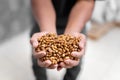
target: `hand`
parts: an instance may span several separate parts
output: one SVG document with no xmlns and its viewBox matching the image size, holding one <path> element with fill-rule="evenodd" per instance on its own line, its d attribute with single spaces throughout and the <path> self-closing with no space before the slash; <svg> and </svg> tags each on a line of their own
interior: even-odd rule
<svg viewBox="0 0 120 80">
<path fill-rule="evenodd" d="M 43 57 L 47 54 L 46 53 L 45 51 L 36 52 L 35 49 L 38 45 L 38 43 L 37 39 L 44 35 L 48 33 L 49 32 L 38 32 L 40 33 L 36 33 L 31 37 L 30 42 L 33 48 L 33 55 L 37 60 L 39 66 L 41 67 L 50 68 L 48 69 L 53 69 L 57 67 L 57 65 L 50 65 L 53 63 L 49 60 L 47 60 L 43 62 L 39 59 Z"/>
<path fill-rule="evenodd" d="M 80 41 L 79 45 L 81 49 L 81 51 L 79 52 L 73 52 L 70 54 L 74 57 L 78 58 L 80 60 L 75 61 L 77 60 L 74 60 L 68 59 L 63 62 L 62 62 L 58 65 L 57 70 L 61 70 L 63 68 L 71 68 L 78 65 L 82 56 L 84 55 L 85 51 L 86 38 L 84 34 L 78 33 L 69 33 L 70 35 L 77 37 L 81 37 L 81 41 Z M 67 34 L 68 34 L 68 33 L 67 33 Z"/>
</svg>

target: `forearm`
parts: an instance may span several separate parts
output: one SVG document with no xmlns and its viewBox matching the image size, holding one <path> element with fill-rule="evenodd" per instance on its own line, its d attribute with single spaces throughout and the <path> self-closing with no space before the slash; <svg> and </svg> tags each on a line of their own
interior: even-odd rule
<svg viewBox="0 0 120 80">
<path fill-rule="evenodd" d="M 94 1 L 90 0 L 92 1 L 86 1 L 80 0 L 82 1 L 78 1 L 75 5 L 71 11 L 71 14 L 70 12 L 68 23 L 65 30 L 65 33 L 74 32 L 81 32 L 81 31 L 85 25 L 86 23 L 90 18 L 91 17 L 94 6 Z"/>
<path fill-rule="evenodd" d="M 56 25 L 55 27 L 56 23 L 55 25 L 56 18 L 55 11 L 52 4 L 51 0 L 31 0 L 32 7 L 33 13 L 37 22 L 39 25 L 40 30 L 43 31 L 52 32 L 56 33 Z"/>
</svg>

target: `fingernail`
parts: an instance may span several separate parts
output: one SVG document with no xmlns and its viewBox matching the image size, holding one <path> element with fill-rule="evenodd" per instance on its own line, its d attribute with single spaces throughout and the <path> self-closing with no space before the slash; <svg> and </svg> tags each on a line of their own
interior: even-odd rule
<svg viewBox="0 0 120 80">
<path fill-rule="evenodd" d="M 57 67 L 57 65 L 54 66 Z"/>
<path fill-rule="evenodd" d="M 65 64 L 69 64 L 69 61 L 68 60 L 64 61 L 67 63 Z"/>
</svg>

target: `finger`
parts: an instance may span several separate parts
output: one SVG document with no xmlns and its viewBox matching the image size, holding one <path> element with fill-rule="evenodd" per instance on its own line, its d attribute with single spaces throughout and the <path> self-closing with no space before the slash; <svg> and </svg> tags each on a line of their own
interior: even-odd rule
<svg viewBox="0 0 120 80">
<path fill-rule="evenodd" d="M 38 46 L 38 42 L 37 39 L 44 35 L 48 33 L 49 32 L 41 32 L 39 33 L 35 33 L 30 40 L 31 45 L 35 48 Z"/>
<path fill-rule="evenodd" d="M 85 35 L 81 34 L 80 33 L 81 39 L 81 40 L 79 44 L 80 48 L 84 48 L 86 44 L 86 39 Z"/>
<path fill-rule="evenodd" d="M 35 48 L 38 46 L 38 42 L 37 39 L 30 39 L 30 42 L 34 49 Z"/>
<path fill-rule="evenodd" d="M 66 66 L 64 62 L 62 62 L 58 65 L 61 66 L 62 68 L 66 68 L 64 67 Z"/>
<path fill-rule="evenodd" d="M 80 59 L 84 54 L 84 49 L 83 49 L 79 52 L 72 52 L 71 54 L 72 56 Z"/>
<path fill-rule="evenodd" d="M 66 64 L 63 62 L 61 62 L 60 65 L 62 68 L 71 68 L 73 67 Z"/>
<path fill-rule="evenodd" d="M 51 61 L 49 60 L 47 60 L 43 62 L 38 59 L 38 64 L 39 66 L 47 68 L 48 67 L 51 65 Z"/>
<path fill-rule="evenodd" d="M 51 65 L 47 68 L 51 69 L 54 69 L 59 65 L 55 64 L 57 65 Z"/>
<path fill-rule="evenodd" d="M 66 60 L 64 61 L 66 65 L 71 67 L 76 66 L 79 64 L 79 59 L 78 61 L 69 59 L 70 60 Z"/>
<path fill-rule="evenodd" d="M 57 67 L 57 71 L 59 71 L 63 69 L 61 68 L 63 67 L 59 66 Z"/>
<path fill-rule="evenodd" d="M 32 55 L 36 58 L 41 58 L 45 56 L 46 54 L 46 52 L 44 51 L 36 52 L 34 49 L 34 54 Z"/>
</svg>

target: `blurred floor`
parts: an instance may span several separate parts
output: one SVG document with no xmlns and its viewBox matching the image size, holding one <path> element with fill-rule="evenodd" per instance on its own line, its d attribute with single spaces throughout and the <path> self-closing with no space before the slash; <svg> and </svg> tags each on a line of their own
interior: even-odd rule
<svg viewBox="0 0 120 80">
<path fill-rule="evenodd" d="M 101 38 L 101 39 L 97 41 L 93 41 L 88 39 L 87 49 L 84 61 L 83 68 L 83 69 L 80 76 L 79 75 L 78 80 L 120 80 L 120 75 L 119 77 L 120 71 L 120 41 L 120 35 L 119 37 L 120 32 L 120 28 L 115 28 L 108 34 Z M 31 67 L 31 56 L 29 40 L 29 30 L 28 30 L 23 33 L 11 39 L 0 45 L 0 52 L 1 50 L 0 57 L 0 80 L 34 80 L 34 79 Z M 58 72 L 55 70 L 48 70 L 48 72 L 49 80 L 62 80 L 62 77 L 65 70 Z"/>
</svg>

